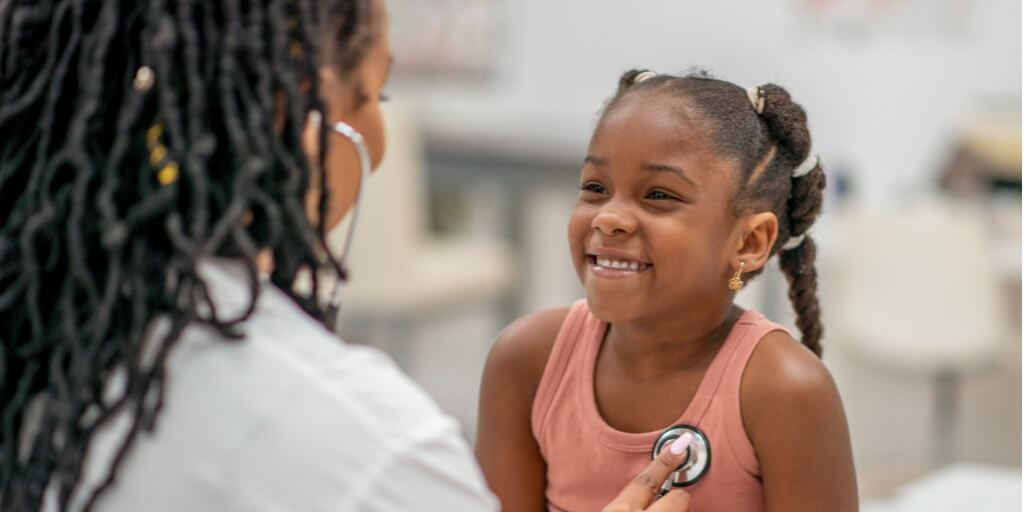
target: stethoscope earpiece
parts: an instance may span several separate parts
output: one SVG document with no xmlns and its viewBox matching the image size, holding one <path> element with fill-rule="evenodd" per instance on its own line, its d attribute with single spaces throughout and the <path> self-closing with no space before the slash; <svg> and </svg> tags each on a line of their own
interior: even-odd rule
<svg viewBox="0 0 1024 512">
<path fill-rule="evenodd" d="M 651 455 L 652 460 L 656 458 L 661 451 L 685 433 L 690 433 L 693 438 L 687 450 L 687 455 L 683 462 L 670 476 L 662 486 L 661 495 L 665 494 L 674 487 L 686 487 L 694 484 L 704 477 L 710 467 L 711 457 L 710 443 L 707 437 L 699 428 L 689 425 L 681 424 L 670 427 L 661 433 L 653 445 Z"/>
</svg>

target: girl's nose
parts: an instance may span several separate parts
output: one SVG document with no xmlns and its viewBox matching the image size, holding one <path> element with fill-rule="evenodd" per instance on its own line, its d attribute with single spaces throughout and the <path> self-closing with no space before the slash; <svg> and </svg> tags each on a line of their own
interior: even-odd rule
<svg viewBox="0 0 1024 512">
<path fill-rule="evenodd" d="M 592 228 L 607 236 L 626 235 L 635 232 L 637 225 L 636 218 L 632 215 L 620 208 L 605 208 L 594 217 L 591 224 Z"/>
</svg>

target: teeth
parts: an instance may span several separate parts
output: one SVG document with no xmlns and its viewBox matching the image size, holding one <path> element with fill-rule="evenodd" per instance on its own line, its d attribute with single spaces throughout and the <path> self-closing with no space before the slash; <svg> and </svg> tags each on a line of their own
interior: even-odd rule
<svg viewBox="0 0 1024 512">
<path fill-rule="evenodd" d="M 638 271 L 645 265 L 636 261 L 614 260 L 609 258 L 597 257 L 596 261 L 599 266 L 615 269 Z"/>
</svg>

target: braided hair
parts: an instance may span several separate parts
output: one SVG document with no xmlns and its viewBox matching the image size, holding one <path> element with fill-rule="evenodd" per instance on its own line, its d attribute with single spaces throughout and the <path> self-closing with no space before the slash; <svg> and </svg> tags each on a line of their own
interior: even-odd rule
<svg viewBox="0 0 1024 512">
<path fill-rule="evenodd" d="M 141 430 L 152 430 L 162 406 L 168 354 L 187 325 L 204 324 L 232 339 L 242 338 L 237 327 L 252 313 L 261 286 L 256 263 L 258 250 L 272 253 L 275 265 L 269 281 L 317 319 L 326 314 L 316 292 L 301 294 L 292 289 L 298 274 L 340 273 L 324 239 L 328 187 L 320 187 L 320 221 L 312 224 L 306 214 L 305 195 L 324 165 L 308 161 L 300 142 L 307 111 L 321 108 L 316 76 L 320 62 L 350 74 L 376 38 L 372 0 L 38 0 L 0 2 L 0 511 L 39 510 L 47 487 L 54 488 L 58 509 L 65 510 L 78 486 L 92 435 L 120 413 L 128 413 L 132 424 L 101 484 L 85 498 L 85 510 L 114 482 L 118 467 Z M 244 314 L 230 319 L 217 310 L 197 266 L 207 256 L 229 257 L 243 263 L 249 276 L 250 302 Z M 114 374 L 123 376 L 123 392 L 109 395 Z"/>
<path fill-rule="evenodd" d="M 680 76 L 658 74 L 632 69 L 621 76 L 616 94 L 606 103 L 605 112 L 611 110 L 627 95 L 637 91 L 649 91 L 669 93 L 685 100 L 711 122 L 714 148 L 723 157 L 738 162 L 740 174 L 733 202 L 733 215 L 770 210 L 779 220 L 779 234 L 769 254 L 778 254 L 780 266 L 789 284 L 789 297 L 796 313 L 796 323 L 802 334 L 802 343 L 820 357 L 823 330 L 817 293 L 817 273 L 814 265 L 816 250 L 815 242 L 807 233 L 822 208 L 822 191 L 827 180 L 819 163 L 809 173 L 793 178 L 793 172 L 811 153 L 811 138 L 804 109 L 793 101 L 786 89 L 774 84 L 763 85 L 757 90 L 764 102 L 763 112 L 759 113 L 753 107 L 745 89 L 731 83 L 711 77 L 706 72 L 696 71 Z M 801 237 L 804 241 L 792 249 L 782 249 L 790 237 Z M 751 278 L 759 274 L 759 270 L 747 274 Z"/>
</svg>

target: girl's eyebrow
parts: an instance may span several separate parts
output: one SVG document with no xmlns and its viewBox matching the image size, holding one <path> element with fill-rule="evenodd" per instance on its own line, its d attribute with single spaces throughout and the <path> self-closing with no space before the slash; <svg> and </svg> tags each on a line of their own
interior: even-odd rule
<svg viewBox="0 0 1024 512">
<path fill-rule="evenodd" d="M 642 169 L 653 172 L 667 172 L 678 176 L 689 183 L 695 188 L 699 188 L 699 185 L 687 175 L 683 169 L 673 165 L 658 163 L 645 163 L 642 167 Z M 607 158 L 588 154 L 583 161 L 584 165 L 589 164 L 599 167 L 602 167 L 607 164 Z"/>
<path fill-rule="evenodd" d="M 655 172 L 666 172 L 674 174 L 691 184 L 694 188 L 699 188 L 698 184 L 687 175 L 682 168 L 666 164 L 656 163 L 646 163 L 641 167 L 645 170 Z"/>
</svg>

